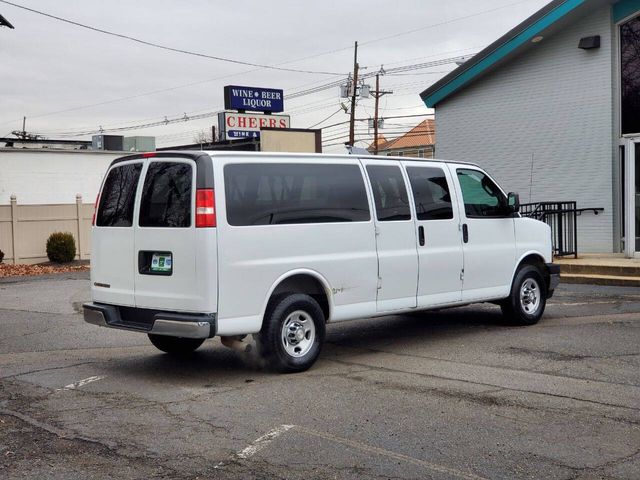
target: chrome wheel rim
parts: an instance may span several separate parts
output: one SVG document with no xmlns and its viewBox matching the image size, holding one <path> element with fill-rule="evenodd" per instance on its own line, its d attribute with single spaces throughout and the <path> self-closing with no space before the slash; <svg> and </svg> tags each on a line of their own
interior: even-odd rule
<svg viewBox="0 0 640 480">
<path fill-rule="evenodd" d="M 314 344 L 315 338 L 315 325 L 311 316 L 306 311 L 298 310 L 289 314 L 283 323 L 281 334 L 282 345 L 287 354 L 293 357 L 301 357 L 307 354 Z"/>
<path fill-rule="evenodd" d="M 531 316 L 536 313 L 540 305 L 540 289 L 537 281 L 531 278 L 527 278 L 522 284 L 520 292 L 520 304 L 523 311 Z"/>
</svg>

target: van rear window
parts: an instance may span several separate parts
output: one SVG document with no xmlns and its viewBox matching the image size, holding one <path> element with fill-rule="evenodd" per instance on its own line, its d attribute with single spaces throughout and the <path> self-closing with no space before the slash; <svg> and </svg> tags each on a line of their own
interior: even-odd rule
<svg viewBox="0 0 640 480">
<path fill-rule="evenodd" d="M 369 206 L 363 178 L 360 168 L 356 165 L 302 164 L 263 164 L 235 164 L 227 165 L 224 170 L 226 207 L 227 219 L 230 225 L 239 226 L 277 224 L 325 223 L 334 222 L 361 222 L 370 220 Z"/>
<path fill-rule="evenodd" d="M 145 177 L 141 200 L 139 223 L 140 227 L 162 227 L 185 228 L 191 226 L 192 180 L 192 166 L 186 163 L 170 162 L 151 162 L 149 166 Z"/>
<path fill-rule="evenodd" d="M 111 227 L 132 227 L 135 196 L 138 182 L 142 168 L 142 163 L 135 163 L 118 166 L 110 170 L 106 179 L 100 195 L 100 201 L 96 221 L 96 226 Z"/>
</svg>

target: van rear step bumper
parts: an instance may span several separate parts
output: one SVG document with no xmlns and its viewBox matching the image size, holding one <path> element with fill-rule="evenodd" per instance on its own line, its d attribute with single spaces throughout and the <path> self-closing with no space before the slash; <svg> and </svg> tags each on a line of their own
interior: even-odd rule
<svg viewBox="0 0 640 480">
<path fill-rule="evenodd" d="M 211 338 L 216 335 L 216 314 L 191 314 L 161 311 L 130 307 L 121 307 L 113 305 L 96 303 L 85 303 L 83 307 L 84 319 L 87 323 L 105 327 L 158 335 L 172 336 L 186 338 L 202 339 Z"/>
</svg>

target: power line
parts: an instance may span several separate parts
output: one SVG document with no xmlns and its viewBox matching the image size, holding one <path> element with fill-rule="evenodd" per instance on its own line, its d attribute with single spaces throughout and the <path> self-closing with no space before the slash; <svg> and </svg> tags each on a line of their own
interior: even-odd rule
<svg viewBox="0 0 640 480">
<path fill-rule="evenodd" d="M 134 130 L 156 126 L 165 125 L 182 121 L 188 121 L 205 118 L 217 115 L 218 111 L 205 114 L 191 116 L 183 115 L 168 121 L 166 116 L 163 120 L 147 123 L 140 125 L 135 125 L 127 127 L 105 128 L 101 128 L 67 134 L 62 136 L 80 136 L 109 131 L 119 131 Z M 398 73 L 427 68 L 461 61 L 467 59 L 468 55 L 452 57 L 411 65 L 405 65 L 386 70 L 387 73 Z M 288 100 L 316 93 L 340 86 L 346 80 L 343 79 L 331 82 L 309 89 L 298 91 L 283 97 Z M 374 77 L 376 72 L 361 75 L 361 79 L 365 79 Z M 0 0 L 1 3 L 6 0 Z"/>
<path fill-rule="evenodd" d="M 529 0 L 520 0 L 511 3 L 490 9 L 476 12 L 471 14 L 455 18 L 421 27 L 390 35 L 367 41 L 361 43 L 361 45 L 366 45 L 396 38 L 412 34 L 421 31 L 441 26 L 448 25 L 452 23 L 482 15 L 520 4 L 529 2 Z"/>
<path fill-rule="evenodd" d="M 323 123 L 331 118 L 343 110 L 344 109 L 340 108 L 339 109 L 321 121 L 309 127 L 308 128 L 308 129 L 312 129 Z"/>
<path fill-rule="evenodd" d="M 34 13 L 77 26 L 151 46 L 199 56 L 206 56 L 203 54 L 190 52 L 154 44 L 139 39 L 93 27 L 59 17 L 4 0 L 0 0 L 0 2 Z M 528 0 L 523 0 L 494 8 L 455 18 L 442 22 L 428 25 L 415 29 L 404 31 L 399 33 L 362 42 L 361 45 L 369 44 L 402 36 L 467 19 L 526 2 Z M 225 77 L 216 78 L 153 91 L 140 94 L 72 108 L 44 114 L 29 116 L 34 118 L 99 106 L 169 91 L 187 87 L 220 79 Z M 352 47 L 342 47 L 282 63 L 277 65 L 293 63 L 334 53 L 350 50 Z M 234 60 L 211 56 L 211 58 L 223 61 L 228 61 L 260 67 L 256 70 L 263 68 L 285 70 L 284 68 Z M 227 76 L 232 76 L 254 72 L 255 69 Z M 469 49 L 462 49 L 448 52 L 464 51 Z M 14 120 L 0 123 L 1 126 Z M 299 70 L 300 72 L 311 73 L 310 71 Z M 329 74 L 328 72 L 316 72 L 318 73 Z M 339 81 L 335 86 L 341 85 Z M 296 69 L 288 69 L 293 71 Z"/>
<path fill-rule="evenodd" d="M 86 29 L 107 35 L 127 40 L 147 46 L 178 53 L 230 63 L 280 71 L 311 74 L 334 75 L 340 75 L 334 72 L 304 70 L 288 68 L 250 62 L 212 55 L 187 50 L 168 46 L 148 41 L 127 35 L 118 33 L 95 27 L 44 12 L 4 0 L 0 0 L 0 2 L 10 5 L 23 10 Z"/>
</svg>

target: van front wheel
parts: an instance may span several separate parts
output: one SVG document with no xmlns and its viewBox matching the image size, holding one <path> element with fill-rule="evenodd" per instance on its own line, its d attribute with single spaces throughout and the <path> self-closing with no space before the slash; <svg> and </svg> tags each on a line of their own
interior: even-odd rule
<svg viewBox="0 0 640 480">
<path fill-rule="evenodd" d="M 196 339 L 152 334 L 148 334 L 149 339 L 154 346 L 164 352 L 175 355 L 185 355 L 194 351 L 201 346 L 205 339 Z"/>
<path fill-rule="evenodd" d="M 519 269 L 515 276 L 509 297 L 502 302 L 501 306 L 503 315 L 511 324 L 523 326 L 536 324 L 542 316 L 545 311 L 547 286 L 544 278 L 539 269 L 531 265 L 525 265 Z"/>
<path fill-rule="evenodd" d="M 262 330 L 258 336 L 260 353 L 272 369 L 285 373 L 291 373 L 304 371 L 311 367 L 319 355 L 325 336 L 325 320 L 323 312 L 318 303 L 310 296 L 303 294 L 294 294 L 275 299 L 270 303 L 265 316 Z"/>
</svg>

